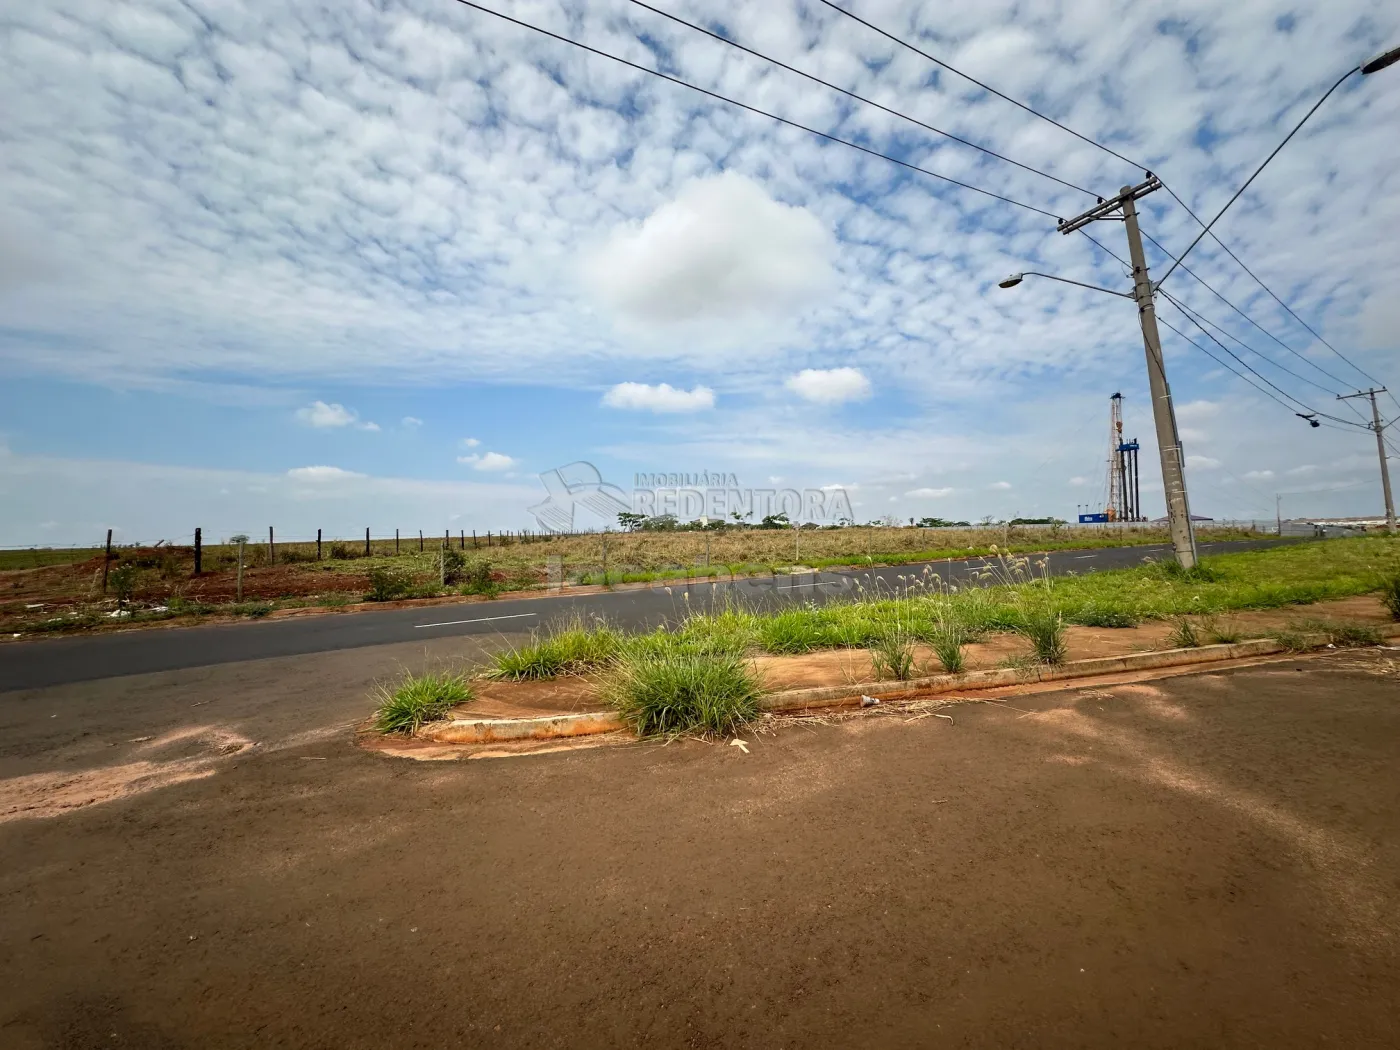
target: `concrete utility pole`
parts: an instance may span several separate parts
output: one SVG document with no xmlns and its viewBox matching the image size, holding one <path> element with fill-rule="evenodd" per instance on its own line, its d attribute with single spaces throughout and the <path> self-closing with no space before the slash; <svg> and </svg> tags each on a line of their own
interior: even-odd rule
<svg viewBox="0 0 1400 1050">
<path fill-rule="evenodd" d="M 1348 395 L 1339 395 L 1337 400 L 1343 400 L 1360 397 L 1369 397 L 1372 409 L 1373 419 L 1371 426 L 1375 433 L 1379 457 L 1387 526 L 1387 532 L 1395 534 L 1397 525 L 1388 467 L 1387 452 L 1384 437 L 1384 428 L 1378 408 L 1376 394 L 1386 392 L 1386 388 L 1373 388 Z"/>
<path fill-rule="evenodd" d="M 1058 226 L 1061 233 L 1068 234 L 1098 219 L 1122 218 L 1127 235 L 1134 280 L 1133 298 L 1137 303 L 1146 356 L 1152 404 L 1172 545 L 1179 564 L 1186 570 L 1194 568 L 1198 558 L 1184 475 L 1184 458 L 1176 422 L 1169 384 L 1166 377 L 1153 298 L 1155 290 L 1148 273 L 1134 201 L 1160 188 L 1161 182 L 1149 173 L 1147 180 L 1136 186 L 1123 187 L 1119 195 Z"/>
</svg>

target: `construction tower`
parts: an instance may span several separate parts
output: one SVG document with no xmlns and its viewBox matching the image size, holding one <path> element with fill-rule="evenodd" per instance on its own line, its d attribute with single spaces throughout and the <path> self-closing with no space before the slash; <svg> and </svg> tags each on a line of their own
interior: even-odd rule
<svg viewBox="0 0 1400 1050">
<path fill-rule="evenodd" d="M 1121 392 L 1115 392 L 1110 399 L 1110 437 L 1107 467 L 1106 504 L 1104 514 L 1107 521 L 1135 522 L 1144 520 L 1141 512 L 1138 464 L 1139 443 L 1136 439 L 1125 441 L 1123 432 Z"/>
</svg>

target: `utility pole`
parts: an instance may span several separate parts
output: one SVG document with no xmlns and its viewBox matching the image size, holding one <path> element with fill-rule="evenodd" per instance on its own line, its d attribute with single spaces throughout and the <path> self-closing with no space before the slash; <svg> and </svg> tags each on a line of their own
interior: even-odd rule
<svg viewBox="0 0 1400 1050">
<path fill-rule="evenodd" d="M 1282 535 L 1281 501 L 1281 494 L 1276 494 L 1276 507 L 1277 533 L 1281 538 Z"/>
<path fill-rule="evenodd" d="M 1383 431 L 1384 427 L 1379 412 L 1376 398 L 1376 394 L 1386 392 L 1386 388 L 1373 388 L 1348 395 L 1339 395 L 1337 400 L 1343 400 L 1360 397 L 1369 397 L 1371 404 L 1373 416 L 1371 427 L 1375 433 L 1379 457 L 1385 509 L 1387 533 L 1396 533 L 1396 517 L 1389 474 L 1387 457 Z"/>
<path fill-rule="evenodd" d="M 1124 223 L 1133 271 L 1134 289 L 1132 297 L 1137 302 L 1144 343 L 1156 434 L 1159 451 L 1171 540 L 1178 563 L 1186 570 L 1195 568 L 1198 558 L 1184 476 L 1184 460 L 1169 386 L 1166 377 L 1153 298 L 1155 290 L 1148 273 L 1134 200 L 1160 189 L 1162 182 L 1149 173 L 1147 180 L 1136 186 L 1123 187 L 1119 195 L 1072 219 L 1058 224 L 1059 231 L 1067 235 L 1098 219 L 1121 218 Z"/>
</svg>

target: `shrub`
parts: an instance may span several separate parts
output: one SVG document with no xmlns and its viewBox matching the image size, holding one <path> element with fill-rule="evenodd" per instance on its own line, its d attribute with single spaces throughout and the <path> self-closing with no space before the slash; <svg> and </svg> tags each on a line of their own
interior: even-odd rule
<svg viewBox="0 0 1400 1050">
<path fill-rule="evenodd" d="M 913 641 L 909 634 L 901 628 L 897 627 L 887 631 L 875 641 L 871 648 L 872 669 L 877 680 L 887 680 L 891 679 L 905 681 L 913 677 L 914 664 Z"/>
<path fill-rule="evenodd" d="M 1305 631 L 1322 633 L 1327 643 L 1340 647 L 1349 647 L 1377 645 L 1381 643 L 1381 636 L 1377 630 L 1367 625 L 1337 621 L 1308 620 L 1298 626 Z"/>
<path fill-rule="evenodd" d="M 396 686 L 379 685 L 376 690 L 378 704 L 373 725 L 380 733 L 412 733 L 425 723 L 443 718 L 451 707 L 470 701 L 474 696 L 469 682 L 462 674 L 442 673 L 407 674 Z"/>
<path fill-rule="evenodd" d="M 356 556 L 355 552 L 344 542 L 337 541 L 330 544 L 329 554 L 330 558 L 336 560 L 350 560 Z"/>
<path fill-rule="evenodd" d="M 460 593 L 467 595 L 474 594 L 492 596 L 499 592 L 500 586 L 492 579 L 490 562 L 478 560 L 464 563 L 459 569 L 455 581 L 460 583 Z"/>
<path fill-rule="evenodd" d="M 761 688 L 752 666 L 742 657 L 729 653 L 661 652 L 645 651 L 627 653 L 604 683 L 603 696 L 639 736 L 674 737 L 688 732 L 715 737 L 732 733 L 757 716 Z"/>
<path fill-rule="evenodd" d="M 1057 608 L 1046 605 L 1024 610 L 1016 629 L 1031 642 L 1035 657 L 1041 664 L 1058 665 L 1064 662 L 1067 654 L 1063 616 Z"/>
<path fill-rule="evenodd" d="M 1382 580 L 1380 587 L 1380 596 L 1382 601 L 1394 620 L 1400 620 L 1400 573 L 1396 573 Z"/>
<path fill-rule="evenodd" d="M 449 585 L 458 583 L 464 571 L 466 563 L 466 555 L 460 550 L 446 546 L 442 549 L 441 557 L 442 583 Z"/>
<path fill-rule="evenodd" d="M 314 552 L 295 547 L 282 547 L 278 552 L 278 560 L 283 563 L 299 563 L 316 561 Z"/>
<path fill-rule="evenodd" d="M 1193 648 L 1202 645 L 1195 623 L 1184 617 L 1178 617 L 1173 622 L 1173 627 L 1169 637 L 1169 643 L 1172 648 Z"/>
<path fill-rule="evenodd" d="M 393 568 L 381 567 L 370 570 L 370 589 L 366 597 L 368 601 L 388 601 L 403 597 L 412 590 L 413 584 L 411 576 L 403 570 Z"/>
<path fill-rule="evenodd" d="M 125 605 L 131 598 L 134 592 L 137 580 L 138 572 L 136 564 L 128 562 L 118 565 L 109 575 L 109 586 L 117 599 L 119 608 Z"/>
<path fill-rule="evenodd" d="M 1089 605 L 1079 610 L 1071 618 L 1074 623 L 1087 627 L 1110 628 L 1115 629 L 1132 628 L 1139 625 L 1140 619 L 1126 612 L 1096 605 Z"/>
</svg>

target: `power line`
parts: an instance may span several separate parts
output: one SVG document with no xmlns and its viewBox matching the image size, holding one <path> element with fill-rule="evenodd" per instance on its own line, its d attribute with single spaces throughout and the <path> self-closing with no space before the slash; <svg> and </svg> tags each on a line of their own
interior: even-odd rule
<svg viewBox="0 0 1400 1050">
<path fill-rule="evenodd" d="M 1167 272 L 1157 283 L 1163 283 L 1181 262 L 1210 231 L 1215 224 L 1244 192 L 1255 179 L 1302 127 L 1306 122 L 1336 89 L 1354 73 L 1359 71 L 1359 66 L 1350 70 L 1333 84 L 1236 191 L 1210 222 L 1203 225 L 1203 229 Z"/>
<path fill-rule="evenodd" d="M 632 4 L 815 83 L 939 135 L 1022 169 L 1055 182 L 1065 187 L 1095 197 L 1099 196 L 1096 192 L 1060 178 L 1045 171 L 1015 160 L 995 151 L 842 87 L 740 43 L 728 37 L 653 6 L 640 0 L 627 0 Z"/>
<path fill-rule="evenodd" d="M 1182 269 L 1208 291 L 1260 332 L 1278 345 L 1314 368 L 1344 388 L 1347 384 L 1334 374 L 1315 363 L 1268 330 L 1264 328 L 1247 313 L 1187 266 L 1182 265 Z M 1176 260 L 1175 256 L 1150 234 L 1143 235 L 1168 258 Z"/>
<path fill-rule="evenodd" d="M 1129 157 L 1010 96 L 829 0 L 819 0 L 827 7 L 862 25 L 897 45 L 918 55 L 1043 121 L 1135 168 L 1146 171 L 1146 165 Z M 1316 339 L 1357 372 L 1376 385 L 1385 385 L 1363 370 L 1322 336 L 1304 320 L 1230 249 L 1211 229 L 1215 220 L 1205 223 L 1158 173 L 1159 180 L 1170 195 L 1207 234 L 1272 298 Z M 1357 70 L 1353 69 L 1334 85 L 1313 108 L 1314 111 L 1336 88 L 1339 84 Z M 1265 165 L 1301 126 L 1301 122 L 1266 160 Z M 1400 408 L 1400 400 L 1388 391 L 1388 395 Z M 1236 194 L 1242 193 L 1254 176 Z M 1178 265 L 1180 260 L 1173 257 Z"/>
<path fill-rule="evenodd" d="M 1109 154 L 1133 167 L 1143 169 L 1143 165 L 1086 136 L 958 69 L 829 0 L 819 0 L 823 4 L 873 31 L 900 46 L 919 55 L 938 66 L 976 85 L 984 90 L 1053 125 L 1071 135 Z"/>
<path fill-rule="evenodd" d="M 959 187 L 1050 218 L 1059 218 L 1049 211 L 961 181 L 797 122 L 621 57 L 468 0 L 454 0 L 459 4 L 588 52 L 739 108 L 811 134 L 932 177 Z"/>
<path fill-rule="evenodd" d="M 1254 354 L 1269 364 L 1324 393 L 1335 395 L 1337 391 L 1323 386 L 1297 373 L 1256 349 L 1197 311 L 1173 297 L 1171 302 L 1184 312 L 1191 314 L 1196 321 L 1201 322 L 1247 351 Z M 1167 293 L 1160 293 L 1165 297 Z"/>
<path fill-rule="evenodd" d="M 1207 329 L 1203 326 L 1169 293 L 1162 291 L 1163 297 L 1174 306 L 1209 339 L 1244 368 L 1282 396 L 1305 410 L 1308 414 L 1332 420 L 1338 423 L 1359 428 L 1360 425 L 1318 410 L 1292 395 L 1259 372 L 1222 343 Z"/>
<path fill-rule="evenodd" d="M 1226 362 L 1222 360 L 1200 343 L 1186 335 L 1168 321 L 1159 316 L 1159 322 L 1187 342 L 1210 358 L 1227 371 L 1244 381 L 1257 390 L 1273 400 L 1290 412 L 1297 414 L 1293 406 L 1288 404 L 1269 390 L 1255 382 L 1247 375 L 1233 368 Z M 1344 428 L 1319 420 L 1319 425 L 1340 430 Z"/>
<path fill-rule="evenodd" d="M 1373 384 L 1380 382 L 1362 369 L 1328 341 L 1301 317 L 1256 274 L 1238 256 L 1221 238 L 1212 231 L 1210 237 L 1237 264 L 1281 307 L 1300 325 L 1341 360 Z M 1187 213 L 1198 225 L 1205 225 L 1202 221 L 1182 198 L 1164 182 L 1163 186 L 1169 194 Z M 1194 276 L 1196 275 L 1183 265 L 1182 269 Z M 1158 247 L 1171 257 L 1159 243 Z M 1324 371 L 1321 367 L 1313 363 L 1320 370 Z M 1400 408 L 1400 400 L 1396 405 Z"/>
</svg>

